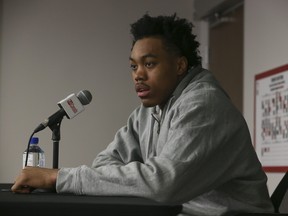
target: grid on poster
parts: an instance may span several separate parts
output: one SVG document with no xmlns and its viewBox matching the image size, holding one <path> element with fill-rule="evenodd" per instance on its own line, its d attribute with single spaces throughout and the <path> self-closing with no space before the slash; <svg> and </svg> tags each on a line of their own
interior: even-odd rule
<svg viewBox="0 0 288 216">
<path fill-rule="evenodd" d="M 281 92 L 276 92 L 273 94 L 268 95 L 261 100 L 262 121 L 261 126 L 262 130 L 261 137 L 262 135 L 262 140 L 264 144 L 270 144 L 275 143 L 287 142 L 288 138 L 288 93 L 286 89 L 285 91 Z"/>
<path fill-rule="evenodd" d="M 266 72 L 255 77 L 255 94 L 256 96 L 255 103 L 255 145 L 257 154 L 263 166 L 270 167 L 288 167 L 288 82 L 288 65 L 284 66 L 282 71 L 278 69 Z"/>
<path fill-rule="evenodd" d="M 280 92 L 278 91 L 273 94 L 268 95 L 264 97 L 261 103 L 262 116 L 263 116 L 261 124 L 262 133 L 261 131 L 262 144 L 261 153 L 262 161 L 265 165 L 267 162 L 274 163 L 278 163 L 284 159 L 285 160 L 286 155 L 288 152 L 288 92 L 286 91 Z"/>
</svg>

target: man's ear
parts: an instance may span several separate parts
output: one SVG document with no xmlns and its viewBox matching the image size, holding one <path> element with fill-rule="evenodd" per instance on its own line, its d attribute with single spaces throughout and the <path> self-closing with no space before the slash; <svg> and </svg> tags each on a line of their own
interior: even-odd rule
<svg viewBox="0 0 288 216">
<path fill-rule="evenodd" d="M 177 71 L 178 69 L 178 75 L 180 75 L 180 76 L 186 73 L 188 69 L 188 61 L 186 57 L 184 56 L 182 56 L 178 58 L 177 65 L 178 66 Z"/>
</svg>

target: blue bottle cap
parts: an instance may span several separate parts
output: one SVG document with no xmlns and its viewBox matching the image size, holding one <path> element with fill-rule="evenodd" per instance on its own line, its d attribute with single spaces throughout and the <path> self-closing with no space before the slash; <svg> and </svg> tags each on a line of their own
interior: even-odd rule
<svg viewBox="0 0 288 216">
<path fill-rule="evenodd" d="M 30 144 L 38 144 L 39 142 L 39 138 L 37 137 L 32 137 L 31 141 L 30 139 Z"/>
</svg>

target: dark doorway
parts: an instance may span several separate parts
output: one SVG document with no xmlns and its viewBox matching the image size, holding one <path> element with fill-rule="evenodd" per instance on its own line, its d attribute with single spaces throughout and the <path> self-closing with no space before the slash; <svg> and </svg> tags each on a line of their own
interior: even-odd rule
<svg viewBox="0 0 288 216">
<path fill-rule="evenodd" d="M 226 13 L 220 14 L 215 13 L 213 17 L 209 22 L 210 23 L 209 36 L 209 68 L 230 96 L 233 103 L 239 110 L 239 111 L 243 112 L 243 5 L 241 5 Z"/>
</svg>

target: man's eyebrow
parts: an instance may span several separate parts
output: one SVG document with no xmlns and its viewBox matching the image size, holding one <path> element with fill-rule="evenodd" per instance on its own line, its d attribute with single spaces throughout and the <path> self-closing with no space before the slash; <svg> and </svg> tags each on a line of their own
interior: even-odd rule
<svg viewBox="0 0 288 216">
<path fill-rule="evenodd" d="M 141 59 L 145 59 L 150 57 L 151 58 L 158 58 L 158 56 L 154 54 L 145 54 L 147 55 L 143 55 L 141 58 Z M 129 60 L 134 61 L 135 61 L 130 55 Z"/>
</svg>

